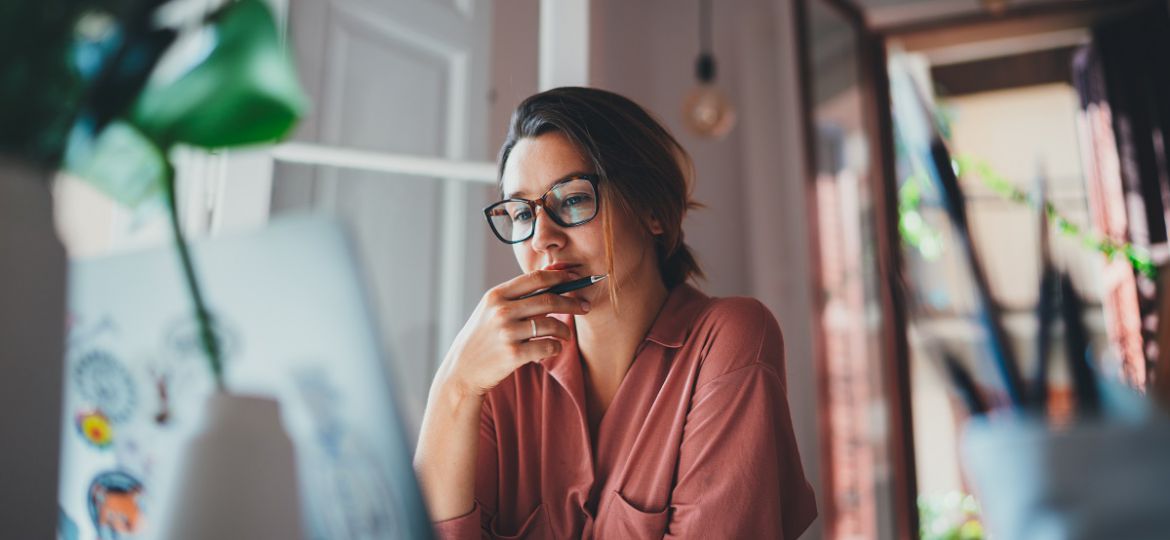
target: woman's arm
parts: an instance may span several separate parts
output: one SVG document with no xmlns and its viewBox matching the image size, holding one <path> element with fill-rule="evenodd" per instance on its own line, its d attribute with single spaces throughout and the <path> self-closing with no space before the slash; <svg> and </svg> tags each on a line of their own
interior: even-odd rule
<svg viewBox="0 0 1170 540">
<path fill-rule="evenodd" d="M 702 369 L 708 372 L 694 392 L 681 443 L 676 481 L 671 498 L 672 511 L 668 537 L 695 538 L 770 538 L 795 540 L 816 516 L 814 495 L 804 475 L 794 435 L 786 393 L 783 344 L 780 329 L 769 311 L 756 301 L 742 303 L 728 313 L 721 326 L 731 331 L 714 335 Z"/>
<path fill-rule="evenodd" d="M 519 296 L 566 281 L 567 273 L 559 271 L 536 271 L 513 279 L 488 291 L 456 338 L 441 365 L 431 387 L 414 461 L 414 465 L 432 520 L 438 522 L 465 515 L 474 510 L 478 448 L 481 425 L 481 412 L 486 394 L 518 367 L 560 353 L 562 340 L 570 339 L 570 330 L 563 322 L 547 316 L 554 313 L 579 315 L 588 312 L 588 304 L 580 300 L 553 294 L 546 294 L 518 300 Z"/>
<path fill-rule="evenodd" d="M 482 408 L 484 397 L 460 388 L 449 381 L 436 378 L 431 388 L 415 455 L 415 469 L 433 521 L 443 521 L 469 513 L 473 509 L 477 452 Z"/>
</svg>

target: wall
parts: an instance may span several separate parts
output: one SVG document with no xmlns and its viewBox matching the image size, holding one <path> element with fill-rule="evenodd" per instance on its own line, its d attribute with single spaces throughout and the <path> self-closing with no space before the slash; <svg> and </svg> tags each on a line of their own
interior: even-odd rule
<svg viewBox="0 0 1170 540">
<path fill-rule="evenodd" d="M 795 41 L 790 0 L 727 0 L 714 3 L 714 43 L 720 85 L 738 106 L 739 124 L 724 141 L 701 140 L 683 130 L 680 104 L 694 84 L 694 63 L 698 48 L 698 1 L 642 0 L 636 2 L 594 1 L 591 79 L 594 85 L 627 95 L 655 113 L 693 156 L 697 174 L 696 196 L 708 208 L 690 213 L 684 224 L 687 242 L 695 249 L 709 279 L 701 285 L 711 295 L 749 295 L 759 298 L 773 310 L 785 333 L 789 398 L 805 471 L 820 496 L 820 459 L 812 319 L 810 266 Z M 819 538 L 822 534 L 819 520 L 804 538 Z"/>
<path fill-rule="evenodd" d="M 505 138 L 511 113 L 522 100 L 538 91 L 539 2 L 535 0 L 515 1 L 493 1 L 493 26 L 490 79 L 488 130 L 488 148 L 491 153 L 490 159 L 494 160 Z M 485 285 L 490 287 L 517 276 L 520 271 L 511 248 L 499 242 L 484 223 L 482 239 L 487 244 L 485 252 Z M 499 192 L 493 189 L 493 199 L 499 199 Z"/>
</svg>

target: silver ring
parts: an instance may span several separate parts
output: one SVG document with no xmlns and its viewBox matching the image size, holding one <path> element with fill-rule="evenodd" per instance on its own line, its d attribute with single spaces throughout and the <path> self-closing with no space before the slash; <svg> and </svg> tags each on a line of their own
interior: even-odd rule
<svg viewBox="0 0 1170 540">
<path fill-rule="evenodd" d="M 530 321 L 532 329 L 532 338 L 536 338 L 537 336 L 537 328 L 536 324 L 535 319 L 530 319 Z"/>
</svg>

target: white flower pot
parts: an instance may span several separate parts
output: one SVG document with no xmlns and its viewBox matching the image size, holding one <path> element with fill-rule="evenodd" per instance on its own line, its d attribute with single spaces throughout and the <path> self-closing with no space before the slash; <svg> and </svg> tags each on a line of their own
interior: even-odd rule
<svg viewBox="0 0 1170 540">
<path fill-rule="evenodd" d="M 57 495 L 64 351 L 66 255 L 54 227 L 48 172 L 0 156 L 0 433 L 4 443 L 0 447 L 0 520 L 5 538 L 54 538 L 58 519 Z"/>
<path fill-rule="evenodd" d="M 175 540 L 230 539 L 298 539 L 303 537 L 295 458 L 292 444 L 281 423 L 279 404 L 273 399 L 217 393 L 208 398 L 202 428 L 197 430 L 180 455 L 163 520 L 163 538 Z"/>
</svg>

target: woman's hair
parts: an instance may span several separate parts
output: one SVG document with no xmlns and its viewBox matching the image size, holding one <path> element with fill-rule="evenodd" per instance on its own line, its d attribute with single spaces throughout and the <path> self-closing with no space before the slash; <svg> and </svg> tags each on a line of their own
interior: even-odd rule
<svg viewBox="0 0 1170 540">
<path fill-rule="evenodd" d="M 654 236 L 658 267 L 665 285 L 669 290 L 692 277 L 703 277 L 702 270 L 683 238 L 682 220 L 687 210 L 702 206 L 691 199 L 689 178 L 693 175 L 693 166 L 689 156 L 675 138 L 643 108 L 625 97 L 603 90 L 579 87 L 561 87 L 536 94 L 523 101 L 512 114 L 508 133 L 498 157 L 500 182 L 509 155 L 518 141 L 552 132 L 563 133 L 583 154 L 598 174 L 608 271 L 612 274 L 614 265 L 613 248 L 612 211 L 622 211 L 639 219 L 648 231 L 651 217 L 657 219 L 664 232 Z M 610 279 L 610 294 L 616 305 L 616 292 Z"/>
</svg>

